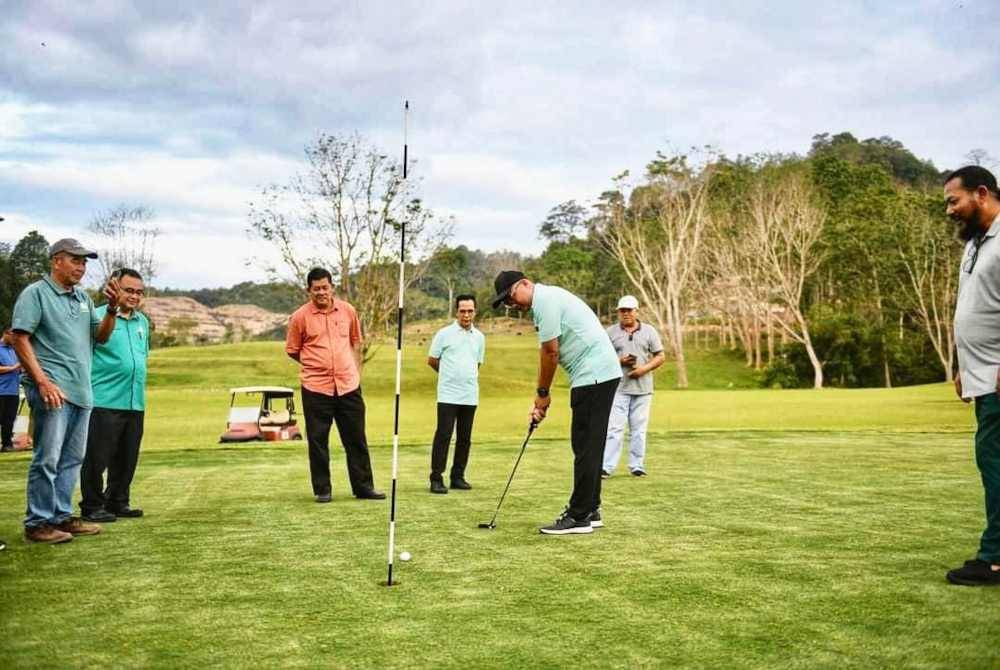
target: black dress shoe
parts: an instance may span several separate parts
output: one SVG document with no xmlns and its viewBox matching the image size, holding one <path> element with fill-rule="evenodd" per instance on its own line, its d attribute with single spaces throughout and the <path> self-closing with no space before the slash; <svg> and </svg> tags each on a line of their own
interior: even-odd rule
<svg viewBox="0 0 1000 670">
<path fill-rule="evenodd" d="M 453 478 L 450 483 L 450 488 L 454 489 L 467 490 L 471 490 L 472 486 L 463 478 Z"/>
<path fill-rule="evenodd" d="M 431 480 L 430 485 L 430 492 L 436 494 L 448 494 L 448 489 L 444 486 L 443 481 L 437 480 Z"/>
<path fill-rule="evenodd" d="M 330 503 L 332 500 L 332 493 L 325 493 L 323 494 L 317 494 L 315 497 L 315 501 L 318 503 Z"/>
<path fill-rule="evenodd" d="M 110 512 L 102 509 L 92 511 L 81 514 L 81 519 L 88 522 L 103 523 L 108 523 L 115 522 L 117 518 L 116 514 Z"/>
<path fill-rule="evenodd" d="M 111 508 L 111 512 L 117 517 L 132 518 L 137 518 L 141 517 L 145 514 L 141 508 L 132 508 L 127 505 L 116 508 Z"/>
<path fill-rule="evenodd" d="M 356 496 L 359 499 L 384 500 L 387 496 L 383 493 L 373 489 L 370 489 L 359 492 Z"/>
</svg>

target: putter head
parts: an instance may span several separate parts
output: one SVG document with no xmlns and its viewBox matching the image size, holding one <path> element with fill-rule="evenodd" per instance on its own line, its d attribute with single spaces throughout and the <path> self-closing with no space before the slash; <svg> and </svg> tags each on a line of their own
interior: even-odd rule
<svg viewBox="0 0 1000 670">
<path fill-rule="evenodd" d="M 480 523 L 479 522 L 478 527 L 482 529 L 495 529 L 496 525 L 492 522 L 488 523 L 483 522 L 485 523 Z"/>
</svg>

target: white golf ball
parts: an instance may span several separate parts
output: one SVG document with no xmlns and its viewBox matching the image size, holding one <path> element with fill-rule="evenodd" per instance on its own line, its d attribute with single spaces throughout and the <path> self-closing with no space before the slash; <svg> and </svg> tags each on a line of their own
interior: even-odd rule
<svg viewBox="0 0 1000 670">
<path fill-rule="evenodd" d="M 399 557 L 403 561 L 409 561 L 411 558 L 411 554 L 407 551 L 402 551 L 404 552 L 401 552 Z"/>
</svg>

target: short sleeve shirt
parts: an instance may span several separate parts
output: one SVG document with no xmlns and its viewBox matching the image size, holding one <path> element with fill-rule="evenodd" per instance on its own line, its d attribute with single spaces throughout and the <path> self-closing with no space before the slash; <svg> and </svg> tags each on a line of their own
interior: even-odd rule
<svg viewBox="0 0 1000 670">
<path fill-rule="evenodd" d="M 69 402 L 80 407 L 89 408 L 93 406 L 91 382 L 92 349 L 96 330 L 100 322 L 93 302 L 87 293 L 77 286 L 67 289 L 57 284 L 49 275 L 25 288 L 17 299 L 14 309 L 12 329 L 29 334 L 33 349 L 41 367 L 50 380 L 60 387 Z M 32 386 L 36 383 L 26 374 L 24 384 Z"/>
<path fill-rule="evenodd" d="M 540 344 L 557 338 L 559 342 L 559 362 L 570 378 L 571 388 L 595 384 L 620 378 L 621 371 L 618 359 L 603 326 L 589 306 L 578 297 L 560 287 L 535 284 L 532 306 L 532 313 Z"/>
<path fill-rule="evenodd" d="M 479 396 L 478 387 L 478 367 L 484 362 L 485 350 L 485 336 L 473 326 L 466 330 L 456 322 L 437 331 L 431 343 L 428 356 L 439 359 L 437 394 L 437 402 L 461 405 L 478 405 Z"/>
<path fill-rule="evenodd" d="M 360 387 L 360 375 L 354 358 L 353 347 L 363 341 L 359 318 L 353 306 L 342 300 L 334 299 L 331 308 L 322 312 L 310 302 L 301 307 L 290 316 L 286 340 L 286 353 L 298 354 L 301 366 L 300 379 L 302 386 L 312 392 L 330 396 L 346 395 Z"/>
<path fill-rule="evenodd" d="M 139 312 L 133 312 L 130 319 L 118 314 L 115 328 L 107 342 L 94 346 L 92 377 L 94 406 L 107 409 L 137 411 L 145 411 L 145 395 L 149 346 L 149 323 L 147 317 Z M 105 305 L 97 308 L 98 319 L 103 319 L 107 309 Z"/>
<path fill-rule="evenodd" d="M 17 396 L 19 393 L 19 383 L 20 371 L 16 370 L 11 372 L 0 374 L 0 395 L 11 396 Z M 0 366 L 5 367 L 10 367 L 18 364 L 18 359 L 12 347 L 0 342 Z"/>
<path fill-rule="evenodd" d="M 954 320 L 954 330 L 963 397 L 970 398 L 997 392 L 997 374 L 1000 369 L 1000 216 L 993 222 L 979 244 L 974 240 L 967 243 L 959 271 L 959 285 Z"/>
<path fill-rule="evenodd" d="M 619 324 L 615 324 L 607 328 L 607 333 L 614 348 L 619 361 L 622 356 L 629 354 L 636 355 L 636 365 L 627 367 L 620 364 L 623 376 L 617 392 L 627 395 L 645 395 L 653 393 L 653 375 L 648 373 L 637 379 L 630 378 L 627 373 L 636 367 L 644 365 L 657 354 L 663 351 L 662 343 L 657 331 L 651 325 L 638 322 L 636 329 L 630 332 L 625 329 Z"/>
</svg>

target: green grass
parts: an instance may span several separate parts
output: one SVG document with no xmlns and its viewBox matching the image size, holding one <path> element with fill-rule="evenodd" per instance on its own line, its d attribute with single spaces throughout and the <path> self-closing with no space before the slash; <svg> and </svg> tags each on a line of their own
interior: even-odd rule
<svg viewBox="0 0 1000 670">
<path fill-rule="evenodd" d="M 645 480 L 616 476 L 604 483 L 605 528 L 589 536 L 554 538 L 537 535 L 537 526 L 556 515 L 568 496 L 571 475 L 566 384 L 556 388 L 553 411 L 530 445 L 494 532 L 475 528 L 490 517 L 524 435 L 537 355 L 530 337 L 491 337 L 469 473 L 475 490 L 431 497 L 426 491 L 435 384 L 421 345 L 406 349 L 397 540 L 415 559 L 397 564 L 399 587 L 383 588 L 388 505 L 349 498 L 342 454 L 334 454 L 334 504 L 312 504 L 304 443 L 219 446 L 231 386 L 261 383 L 295 384 L 296 368 L 272 342 L 158 351 L 153 355 L 147 437 L 133 495 L 149 516 L 106 526 L 105 535 L 55 547 L 26 545 L 18 538 L 27 454 L 0 459 L 0 535 L 12 544 L 0 557 L 0 667 L 678 667 L 1000 667 L 1000 592 L 947 586 L 943 572 L 973 554 L 983 522 L 981 490 L 971 451 L 972 414 L 943 384 L 894 390 L 820 391 L 718 390 L 748 387 L 753 377 L 730 355 L 699 353 L 692 362 L 692 390 L 657 392 Z M 394 355 L 387 347 L 364 370 L 369 435 L 378 486 L 388 490 Z"/>
</svg>

